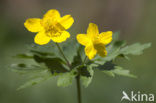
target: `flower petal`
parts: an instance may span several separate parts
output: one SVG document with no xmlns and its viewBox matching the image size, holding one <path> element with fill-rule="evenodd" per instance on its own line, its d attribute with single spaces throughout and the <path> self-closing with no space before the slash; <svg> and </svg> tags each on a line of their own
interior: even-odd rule
<svg viewBox="0 0 156 103">
<path fill-rule="evenodd" d="M 50 41 L 50 37 L 46 36 L 45 32 L 41 31 L 43 32 L 40 32 L 35 36 L 34 41 L 36 44 L 42 45 L 46 44 Z"/>
<path fill-rule="evenodd" d="M 60 36 L 55 36 L 50 38 L 55 42 L 60 43 L 64 41 L 66 41 L 66 39 L 70 37 L 70 36 L 69 32 L 65 31 L 64 31 L 59 34 L 58 35 Z M 56 33 L 56 35 L 57 35 L 57 34 Z"/>
<path fill-rule="evenodd" d="M 97 55 L 98 53 L 101 57 L 105 57 L 107 54 L 106 48 L 104 44 L 102 43 L 96 43 L 98 44 L 94 44 L 94 47 L 97 51 Z"/>
<path fill-rule="evenodd" d="M 62 17 L 59 22 L 62 26 L 66 29 L 70 28 L 74 22 L 74 20 L 72 16 L 70 15 L 66 15 Z"/>
<path fill-rule="evenodd" d="M 87 30 L 87 34 L 90 38 L 94 39 L 93 38 L 97 37 L 97 36 L 99 33 L 98 26 L 96 24 L 92 23 L 90 23 L 88 29 Z"/>
<path fill-rule="evenodd" d="M 91 41 L 87 36 L 86 34 L 78 34 L 77 37 L 77 39 L 80 44 L 85 46 L 91 43 Z"/>
<path fill-rule="evenodd" d="M 34 32 L 38 32 L 42 30 L 43 28 L 41 25 L 41 19 L 37 18 L 29 18 L 31 19 L 27 19 L 24 24 L 24 25 L 29 31 Z"/>
<path fill-rule="evenodd" d="M 100 41 L 106 45 L 110 43 L 112 40 L 112 33 L 113 35 L 112 31 L 106 31 L 108 32 L 104 32 L 100 33 L 99 37 Z"/>
<path fill-rule="evenodd" d="M 47 11 L 45 15 L 43 17 L 43 21 L 45 22 L 49 21 L 47 22 L 54 22 L 60 19 L 60 15 L 59 11 L 55 9 L 50 9 L 52 10 Z"/>
<path fill-rule="evenodd" d="M 94 58 L 97 52 L 93 45 L 89 45 L 85 47 L 85 53 L 88 57 L 90 60 Z"/>
</svg>

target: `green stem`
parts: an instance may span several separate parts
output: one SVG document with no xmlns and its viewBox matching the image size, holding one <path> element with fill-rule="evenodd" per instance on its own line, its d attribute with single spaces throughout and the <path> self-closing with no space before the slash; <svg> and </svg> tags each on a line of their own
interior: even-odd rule
<svg viewBox="0 0 156 103">
<path fill-rule="evenodd" d="M 57 42 L 56 45 L 57 46 L 59 50 L 66 62 L 69 68 L 71 69 L 71 66 L 68 60 L 64 54 L 61 48 Z"/>
<path fill-rule="evenodd" d="M 76 78 L 77 90 L 77 95 L 78 103 L 82 103 L 81 98 L 81 87 L 80 78 L 80 74 L 79 72 Z M 84 65 L 87 59 L 87 56 L 86 56 L 83 62 L 83 66 Z"/>
<path fill-rule="evenodd" d="M 82 103 L 81 100 L 81 89 L 80 78 L 80 74 L 78 74 L 76 78 L 77 90 L 77 95 L 78 103 Z M 57 42 L 56 45 L 57 46 L 59 50 L 66 62 L 69 68 L 72 69 L 70 64 L 68 60 L 64 54 L 61 48 Z M 86 56 L 83 62 L 84 65 L 87 59 L 87 56 Z"/>
<path fill-rule="evenodd" d="M 83 62 L 84 65 L 87 59 L 87 56 L 85 56 L 85 58 Z"/>
<path fill-rule="evenodd" d="M 79 74 L 76 78 L 77 86 L 77 95 L 78 103 L 82 103 L 81 100 L 81 89 L 80 80 L 80 76 Z"/>
</svg>

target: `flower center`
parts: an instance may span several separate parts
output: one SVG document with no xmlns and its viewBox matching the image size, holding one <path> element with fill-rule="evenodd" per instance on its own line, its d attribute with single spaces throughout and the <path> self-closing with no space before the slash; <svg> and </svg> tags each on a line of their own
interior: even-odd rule
<svg viewBox="0 0 156 103">
<path fill-rule="evenodd" d="M 48 24 L 45 28 L 46 31 L 45 31 L 47 35 L 47 36 L 52 37 L 57 37 L 61 35 L 62 31 L 66 30 L 65 29 L 61 24 L 57 23 L 55 24 L 49 25 Z"/>
<path fill-rule="evenodd" d="M 43 26 L 45 30 L 45 34 L 49 37 L 57 37 L 61 35 L 61 34 L 65 29 L 60 23 L 55 20 L 47 19 L 45 21 L 44 19 L 41 23 Z"/>
</svg>

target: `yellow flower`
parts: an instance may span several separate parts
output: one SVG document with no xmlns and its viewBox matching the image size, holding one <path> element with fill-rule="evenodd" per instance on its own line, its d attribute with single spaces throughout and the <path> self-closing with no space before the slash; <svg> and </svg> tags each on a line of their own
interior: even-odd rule
<svg viewBox="0 0 156 103">
<path fill-rule="evenodd" d="M 44 15 L 42 19 L 38 18 L 31 18 L 26 20 L 24 24 L 25 27 L 31 32 L 38 32 L 34 39 L 34 42 L 37 44 L 42 45 L 46 44 L 51 40 L 53 40 L 55 42 L 60 43 L 64 41 L 66 41 L 66 39 L 70 37 L 69 31 L 68 33 L 66 30 L 71 27 L 74 21 L 74 19 L 70 16 L 72 15 L 66 15 L 62 17 L 61 17 L 59 12 L 57 10 L 53 9 L 52 9 L 50 10 Z"/>
<path fill-rule="evenodd" d="M 87 30 L 87 34 L 79 34 L 77 35 L 77 39 L 80 44 L 85 46 L 85 54 L 89 57 L 87 58 L 92 59 L 94 58 L 96 54 L 98 54 L 103 57 L 104 57 L 108 54 L 107 53 L 105 45 L 109 44 L 112 40 L 112 31 L 103 32 L 99 34 L 99 31 L 97 25 L 93 23 L 90 23 L 88 28 Z"/>
</svg>

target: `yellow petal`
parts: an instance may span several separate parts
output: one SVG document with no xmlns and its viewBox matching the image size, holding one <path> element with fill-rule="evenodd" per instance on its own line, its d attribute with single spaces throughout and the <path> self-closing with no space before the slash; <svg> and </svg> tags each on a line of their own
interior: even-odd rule
<svg viewBox="0 0 156 103">
<path fill-rule="evenodd" d="M 77 37 L 77 39 L 80 44 L 85 46 L 91 43 L 91 41 L 87 36 L 86 34 L 78 34 Z"/>
<path fill-rule="evenodd" d="M 34 41 L 36 44 L 42 45 L 46 44 L 50 41 L 50 37 L 46 36 L 45 32 L 42 31 L 40 32 L 35 36 Z"/>
<path fill-rule="evenodd" d="M 59 22 L 62 26 L 66 29 L 70 28 L 74 22 L 74 20 L 72 16 L 70 15 L 66 15 L 62 17 Z"/>
<path fill-rule="evenodd" d="M 60 15 L 59 11 L 55 9 L 52 9 L 50 10 L 44 15 L 43 20 L 45 22 L 50 22 L 48 23 L 52 22 L 55 22 L 59 20 L 60 19 Z"/>
<path fill-rule="evenodd" d="M 104 32 L 100 33 L 99 37 L 100 41 L 106 45 L 110 43 L 112 40 L 112 33 L 113 35 L 112 31 L 106 31 L 108 32 Z"/>
<path fill-rule="evenodd" d="M 34 32 L 38 32 L 42 30 L 43 28 L 41 25 L 41 19 L 37 18 L 29 18 L 31 19 L 27 19 L 24 24 L 24 25 L 29 31 Z"/>
<path fill-rule="evenodd" d="M 96 43 L 98 44 L 94 44 L 94 47 L 97 51 L 97 55 L 98 53 L 101 57 L 105 57 L 107 54 L 106 48 L 104 44 L 102 43 Z"/>
<path fill-rule="evenodd" d="M 87 34 L 90 38 L 94 39 L 93 38 L 97 37 L 97 36 L 99 33 L 98 26 L 96 24 L 92 23 L 90 23 L 88 29 L 87 30 Z"/>
<path fill-rule="evenodd" d="M 94 58 L 97 52 L 93 45 L 89 45 L 85 47 L 85 52 L 87 56 L 90 60 Z"/>
<path fill-rule="evenodd" d="M 57 35 L 50 38 L 55 42 L 60 43 L 64 41 L 66 41 L 66 39 L 70 37 L 70 36 L 69 32 L 65 31 L 61 32 L 60 35 L 58 31 L 58 34 L 54 34 Z"/>
</svg>

